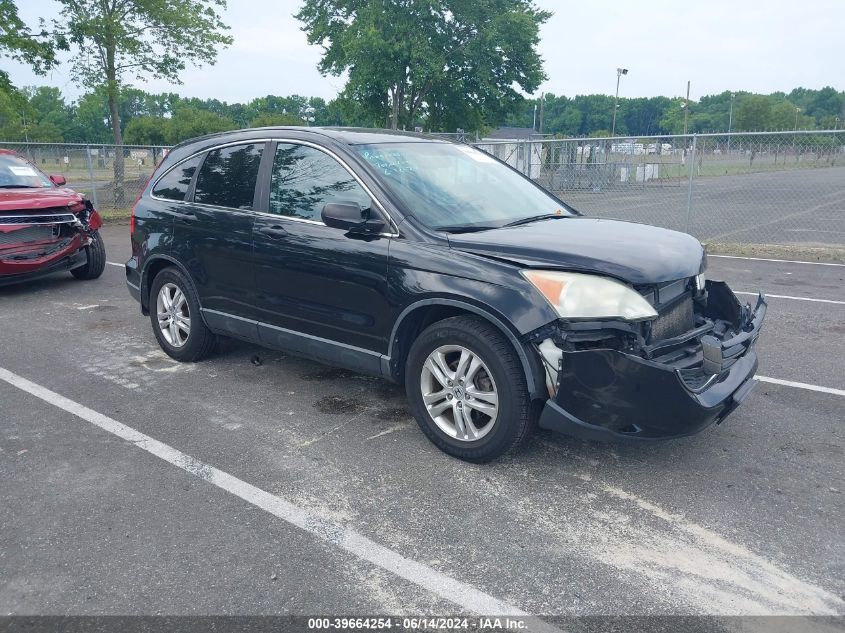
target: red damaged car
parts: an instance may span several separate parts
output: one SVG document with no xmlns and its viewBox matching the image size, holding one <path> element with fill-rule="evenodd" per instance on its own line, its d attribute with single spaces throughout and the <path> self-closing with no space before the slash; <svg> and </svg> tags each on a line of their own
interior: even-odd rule
<svg viewBox="0 0 845 633">
<path fill-rule="evenodd" d="M 32 164 L 14 152 L 0 149 L 0 286 L 38 278 L 59 271 L 70 271 L 75 278 L 85 280 L 96 279 L 103 273 L 106 262 L 105 248 L 98 230 L 102 225 L 102 219 L 91 203 L 80 194 L 66 187 L 64 176 L 47 176 Z"/>
</svg>

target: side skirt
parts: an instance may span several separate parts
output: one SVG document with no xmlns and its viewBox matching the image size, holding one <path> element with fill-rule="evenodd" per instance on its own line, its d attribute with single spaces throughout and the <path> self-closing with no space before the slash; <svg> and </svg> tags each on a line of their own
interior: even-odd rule
<svg viewBox="0 0 845 633">
<path fill-rule="evenodd" d="M 234 337 L 330 365 L 373 376 L 383 377 L 382 371 L 384 355 L 373 351 L 360 348 L 238 316 L 204 308 L 202 310 L 207 326 L 215 333 Z"/>
</svg>

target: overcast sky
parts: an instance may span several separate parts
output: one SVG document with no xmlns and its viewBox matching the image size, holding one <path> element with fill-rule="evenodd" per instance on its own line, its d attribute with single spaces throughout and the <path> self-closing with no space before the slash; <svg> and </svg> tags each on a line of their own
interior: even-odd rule
<svg viewBox="0 0 845 633">
<path fill-rule="evenodd" d="M 730 89 L 765 93 L 797 87 L 820 88 L 826 85 L 845 90 L 845 54 L 842 46 L 845 35 L 845 0 L 580 0 L 536 0 L 536 4 L 556 14 L 542 29 L 540 50 L 549 79 L 540 90 L 569 96 L 592 93 L 614 93 L 617 66 L 629 68 L 630 74 L 622 79 L 621 96 L 683 95 L 687 80 L 692 80 L 692 99 Z M 152 92 L 174 91 L 186 96 L 244 102 L 268 94 L 334 97 L 343 85 L 342 77 L 322 77 L 316 69 L 321 49 L 309 45 L 293 16 L 302 0 L 230 0 L 225 19 L 232 29 L 234 45 L 220 53 L 216 66 L 186 69 L 181 87 L 155 80 L 138 86 Z M 66 64 L 43 79 L 10 60 L 2 60 L 15 85 L 47 84 L 60 87 L 70 99 L 77 97 L 81 90 L 72 82 Z M 54 0 L 22 0 L 18 2 L 22 18 L 34 25 L 39 16 L 54 15 L 58 7 Z"/>
</svg>

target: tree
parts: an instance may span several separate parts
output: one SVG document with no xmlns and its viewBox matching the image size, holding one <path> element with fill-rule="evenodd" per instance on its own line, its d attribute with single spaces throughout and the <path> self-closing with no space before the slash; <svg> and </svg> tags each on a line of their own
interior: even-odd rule
<svg viewBox="0 0 845 633">
<path fill-rule="evenodd" d="M 132 119 L 125 127 L 125 141 L 130 144 L 139 145 L 165 145 L 168 141 L 168 128 L 169 120 L 161 117 L 147 116 L 141 116 Z"/>
<path fill-rule="evenodd" d="M 736 109 L 735 120 L 737 130 L 742 131 L 762 131 L 770 128 L 771 122 L 771 106 L 770 97 L 761 95 L 751 94 L 743 96 Z"/>
<path fill-rule="evenodd" d="M 168 143 L 175 144 L 187 139 L 213 133 L 231 130 L 237 127 L 235 122 L 214 112 L 188 107 L 179 107 L 167 123 L 166 130 L 166 139 Z"/>
<path fill-rule="evenodd" d="M 57 47 L 64 48 L 67 44 L 62 40 L 57 42 L 44 29 L 34 33 L 20 18 L 14 0 L 0 0 L 0 59 L 7 57 L 30 65 L 37 74 L 43 74 L 56 64 L 55 52 Z M 0 132 L 5 139 L 29 140 L 28 112 L 29 107 L 27 95 L 12 85 L 6 72 L 0 68 Z M 45 126 L 39 131 L 50 138 L 56 136 L 56 128 L 52 127 L 48 130 Z"/>
<path fill-rule="evenodd" d="M 501 119 L 523 99 L 516 87 L 530 93 L 534 91 L 545 77 L 537 50 L 539 28 L 552 14 L 535 8 L 531 0 L 306 0 L 296 17 L 302 21 L 310 43 L 323 45 L 324 53 L 319 66 L 320 72 L 338 75 L 348 71 L 348 80 L 341 97 L 359 106 L 356 116 L 396 129 L 412 127 L 423 122 L 431 130 L 463 123 L 462 128 L 476 127 L 484 120 L 495 122 Z"/>
<path fill-rule="evenodd" d="M 104 85 L 108 107 L 110 125 L 115 145 L 123 145 L 120 111 L 121 94 L 127 74 L 139 79 L 150 76 L 179 83 L 179 74 L 188 64 L 215 63 L 218 49 L 232 42 L 217 11 L 225 7 L 225 0 L 58 0 L 62 6 L 61 19 L 53 22 L 59 41 L 67 41 L 75 48 L 74 73 L 87 86 L 93 88 Z M 115 152 L 114 171 L 115 205 L 125 203 L 123 186 L 124 164 L 122 150 Z"/>
<path fill-rule="evenodd" d="M 5 74 L 0 71 L 0 138 L 11 141 L 24 140 L 26 132 L 23 121 L 23 116 L 26 106 L 26 96 L 12 85 Z"/>
<path fill-rule="evenodd" d="M 805 119 L 810 118 L 805 116 L 801 115 L 800 110 L 796 110 L 797 106 L 788 101 L 782 101 L 772 106 L 769 114 L 768 129 L 781 130 L 806 129 L 807 125 Z"/>
<path fill-rule="evenodd" d="M 75 124 L 74 133 L 70 137 L 73 141 L 88 143 L 108 143 L 112 135 L 109 126 L 109 118 L 107 100 L 104 87 L 100 87 L 96 90 L 83 95 L 76 104 L 74 120 Z"/>
<path fill-rule="evenodd" d="M 300 117 L 292 114 L 282 113 L 264 112 L 256 117 L 250 122 L 249 126 L 254 128 L 259 127 L 288 126 L 302 126 L 304 123 Z"/>
<path fill-rule="evenodd" d="M 845 94 L 837 92 L 834 88 L 828 86 L 816 91 L 808 91 L 810 93 L 804 108 L 806 114 L 817 119 L 839 116 L 841 116 L 845 110 Z"/>
<path fill-rule="evenodd" d="M 20 19 L 14 0 L 0 0 L 0 56 L 6 56 L 31 65 L 37 74 L 42 74 L 56 63 L 55 53 L 57 45 L 62 49 L 68 44 L 63 40 L 55 41 L 45 29 L 35 33 Z M 7 80 L 8 76 L 4 71 L 0 70 L 0 74 Z"/>
<path fill-rule="evenodd" d="M 59 88 L 42 86 L 35 88 L 30 87 L 23 91 L 28 101 L 27 116 L 30 127 L 29 132 L 30 140 L 38 142 L 62 142 L 66 140 L 65 134 L 73 128 L 73 110 L 65 101 Z"/>
</svg>

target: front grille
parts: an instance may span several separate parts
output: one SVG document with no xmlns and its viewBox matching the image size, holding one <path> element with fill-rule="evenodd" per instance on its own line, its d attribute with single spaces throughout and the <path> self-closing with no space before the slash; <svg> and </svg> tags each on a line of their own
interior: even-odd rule
<svg viewBox="0 0 845 633">
<path fill-rule="evenodd" d="M 60 223 L 65 224 L 73 224 L 77 222 L 77 218 L 74 214 L 69 212 L 61 213 L 48 213 L 44 211 L 33 211 L 28 213 L 0 214 L 0 225 L 25 225 L 56 224 Z"/>
<path fill-rule="evenodd" d="M 659 311 L 658 316 L 652 324 L 651 343 L 682 335 L 694 328 L 694 313 L 692 296 L 688 293 L 677 301 Z"/>
<path fill-rule="evenodd" d="M 3 211 L 3 215 L 16 215 L 20 214 L 25 215 L 62 215 L 72 213 L 71 209 L 67 206 L 54 206 L 52 207 L 47 207 L 39 209 L 25 208 Z"/>
<path fill-rule="evenodd" d="M 23 245 L 29 243 L 50 240 L 58 236 L 58 225 L 34 225 L 19 229 L 10 231 L 0 231 L 0 246 Z"/>
</svg>

